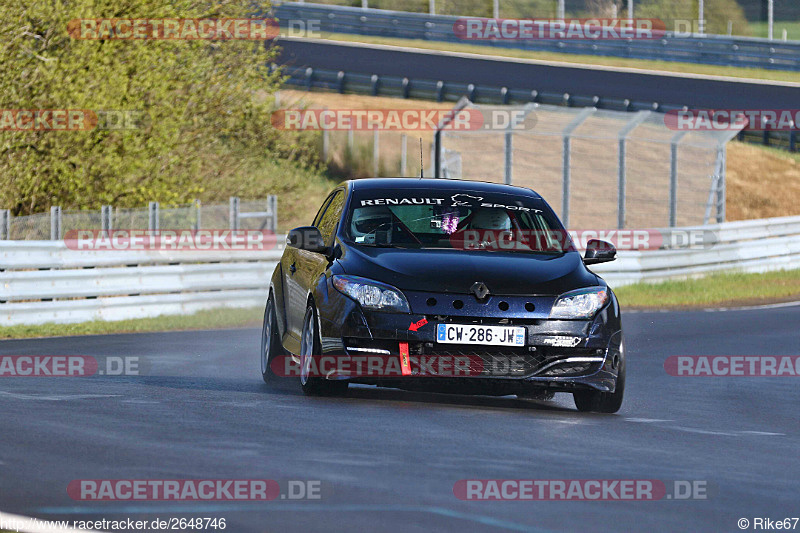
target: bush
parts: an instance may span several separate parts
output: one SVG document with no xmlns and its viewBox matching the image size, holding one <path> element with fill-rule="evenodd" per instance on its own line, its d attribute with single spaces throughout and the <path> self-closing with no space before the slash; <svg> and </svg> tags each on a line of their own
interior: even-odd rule
<svg viewBox="0 0 800 533">
<path fill-rule="evenodd" d="M 46 131 L 0 131 L 0 207 L 11 207 L 15 216 L 44 211 L 51 205 L 97 209 L 98 205 L 140 206 L 153 199 L 166 204 L 185 202 L 202 195 L 204 184 L 235 174 L 239 168 L 265 158 L 290 160 L 303 167 L 320 166 L 313 137 L 274 130 L 269 121 L 274 92 L 281 82 L 280 73 L 267 69 L 277 50 L 257 41 L 76 40 L 67 35 L 67 21 L 80 18 L 237 18 L 268 10 L 268 4 L 248 5 L 238 0 L 201 1 L 195 0 L 74 0 L 62 1 L 33 0 L 0 4 L 0 109 L 75 109 L 143 111 L 143 128 L 134 130 Z"/>
</svg>

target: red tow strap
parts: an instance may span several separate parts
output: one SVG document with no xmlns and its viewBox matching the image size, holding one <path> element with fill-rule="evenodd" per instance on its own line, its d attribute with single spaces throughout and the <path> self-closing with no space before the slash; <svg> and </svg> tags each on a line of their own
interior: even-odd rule
<svg viewBox="0 0 800 533">
<path fill-rule="evenodd" d="M 401 367 L 402 375 L 407 376 L 412 374 L 410 365 L 409 354 L 409 347 L 408 342 L 399 342 L 399 348 Z"/>
</svg>

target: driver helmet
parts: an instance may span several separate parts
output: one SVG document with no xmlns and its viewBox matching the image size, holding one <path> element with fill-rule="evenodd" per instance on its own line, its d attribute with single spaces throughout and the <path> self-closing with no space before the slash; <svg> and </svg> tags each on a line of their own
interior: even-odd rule
<svg viewBox="0 0 800 533">
<path fill-rule="evenodd" d="M 510 230 L 512 226 L 511 220 L 509 216 L 503 209 L 493 208 L 481 208 L 474 213 L 470 226 L 475 229 L 496 230 Z"/>
<path fill-rule="evenodd" d="M 351 222 L 351 234 L 353 238 L 363 237 L 373 232 L 378 229 L 389 229 L 392 221 L 392 213 L 386 206 L 368 206 L 355 209 Z"/>
</svg>

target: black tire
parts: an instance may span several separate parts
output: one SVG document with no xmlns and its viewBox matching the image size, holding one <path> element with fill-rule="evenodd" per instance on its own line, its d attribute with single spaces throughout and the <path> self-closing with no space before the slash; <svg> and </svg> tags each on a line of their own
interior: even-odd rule
<svg viewBox="0 0 800 533">
<path fill-rule="evenodd" d="M 270 293 L 265 310 L 261 339 L 261 369 L 263 381 L 268 384 L 275 384 L 281 378 L 273 372 L 271 366 L 272 361 L 277 357 L 285 354 L 281 342 L 278 330 L 276 310 L 273 295 Z"/>
<path fill-rule="evenodd" d="M 611 414 L 618 412 L 622 405 L 624 394 L 626 374 L 626 366 L 624 352 L 620 360 L 620 366 L 616 383 L 615 391 L 612 393 L 597 391 L 582 391 L 573 393 L 574 402 L 578 410 L 582 412 L 595 412 Z"/>
<path fill-rule="evenodd" d="M 345 381 L 327 379 L 308 375 L 308 365 L 310 365 L 310 356 L 321 355 L 321 343 L 318 328 L 317 312 L 314 306 L 310 305 L 307 310 L 304 319 L 301 340 L 300 382 L 302 391 L 308 396 L 330 396 L 344 394 L 349 384 Z"/>
</svg>

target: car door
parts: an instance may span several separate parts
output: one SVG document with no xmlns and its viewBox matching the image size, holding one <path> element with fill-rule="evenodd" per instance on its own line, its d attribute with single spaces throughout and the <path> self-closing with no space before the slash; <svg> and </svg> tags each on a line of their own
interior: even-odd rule
<svg viewBox="0 0 800 533">
<path fill-rule="evenodd" d="M 307 291 L 303 286 L 298 275 L 298 256 L 301 250 L 293 247 L 287 246 L 281 260 L 285 306 L 286 328 L 285 335 L 293 337 L 295 341 L 299 342 L 302 325 L 302 321 L 306 309 Z M 313 226 L 317 226 L 335 193 L 335 190 L 324 200 L 312 223 Z M 284 344 L 288 346 L 294 343 L 285 340 Z"/>
<path fill-rule="evenodd" d="M 302 333 L 303 321 L 306 310 L 307 297 L 319 277 L 328 267 L 329 261 L 323 254 L 294 249 L 294 261 L 295 271 L 290 273 L 290 285 L 292 293 L 291 310 L 288 314 L 289 318 L 289 326 L 291 333 L 299 339 Z M 324 207 L 315 219 L 314 224 L 320 231 L 326 246 L 332 246 L 339 220 L 343 211 L 345 195 L 343 189 L 336 189 L 330 196 Z"/>
</svg>

